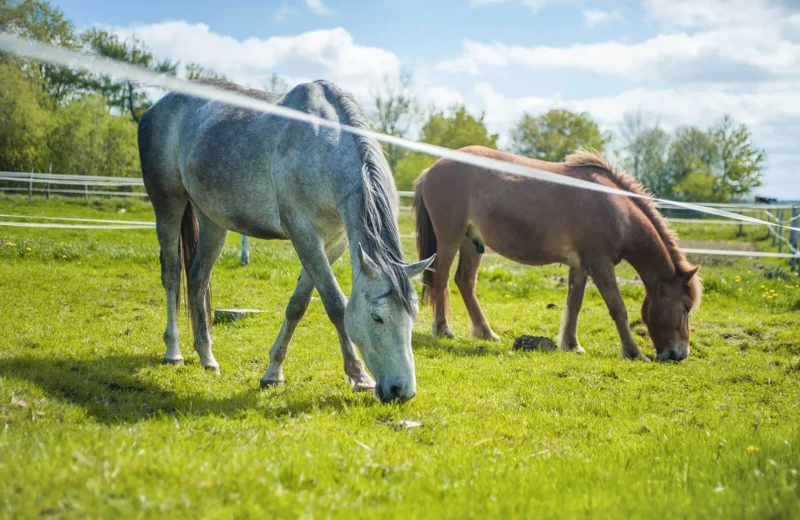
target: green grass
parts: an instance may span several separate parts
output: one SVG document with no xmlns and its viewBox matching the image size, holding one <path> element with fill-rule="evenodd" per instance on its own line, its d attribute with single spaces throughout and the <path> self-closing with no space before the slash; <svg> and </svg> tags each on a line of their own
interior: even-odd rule
<svg viewBox="0 0 800 520">
<path fill-rule="evenodd" d="M 212 277 L 216 307 L 252 307 L 271 311 L 238 323 L 214 327 L 215 350 L 223 374 L 206 373 L 193 356 L 186 322 L 181 322 L 186 367 L 161 366 L 164 308 L 154 231 L 76 231 L 0 227 L 0 515 L 8 517 L 353 517 L 480 517 L 491 516 L 628 518 L 707 517 L 791 518 L 800 510 L 800 282 L 784 262 L 698 258 L 707 287 L 703 305 L 692 319 L 693 354 L 682 364 L 631 363 L 618 359 L 619 340 L 597 291 L 590 287 L 578 331 L 587 355 L 512 352 L 513 339 L 523 333 L 556 337 L 561 310 L 565 289 L 565 267 L 525 268 L 491 256 L 484 264 L 477 290 L 501 344 L 470 342 L 466 312 L 453 286 L 455 342 L 430 338 L 430 308 L 423 309 L 414 338 L 419 395 L 406 405 L 382 405 L 372 396 L 352 393 L 345 380 L 335 332 L 316 297 L 296 334 L 285 366 L 286 386 L 259 391 L 257 387 L 300 267 L 289 244 L 254 241 L 250 267 L 238 267 L 238 236 L 232 235 Z M 154 216 L 143 201 L 40 199 L 29 205 L 24 197 L 0 197 L 0 213 L 147 220 Z M 756 241 L 765 232 L 756 228 L 737 239 L 737 226 L 680 226 L 681 237 L 701 240 Z M 637 317 L 644 289 L 630 281 L 621 287 L 633 322 Z M 344 290 L 349 291 L 349 263 L 341 260 L 334 268 Z M 641 324 L 635 324 L 635 336 L 646 353 L 653 353 Z M 631 280 L 636 273 L 622 265 L 618 276 Z M 411 232 L 410 217 L 402 216 L 403 233 Z M 413 258 L 413 241 L 406 240 L 406 258 Z M 420 421 L 422 427 L 405 428 L 404 420 Z"/>
</svg>

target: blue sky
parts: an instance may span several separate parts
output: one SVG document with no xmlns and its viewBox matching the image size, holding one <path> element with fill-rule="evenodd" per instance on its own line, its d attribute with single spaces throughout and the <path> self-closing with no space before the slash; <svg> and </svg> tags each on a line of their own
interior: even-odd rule
<svg viewBox="0 0 800 520">
<path fill-rule="evenodd" d="M 761 193 L 800 199 L 800 177 L 795 173 L 800 135 L 800 4 L 791 0 L 305 0 L 191 0 L 119 2 L 92 0 L 55 0 L 79 28 L 103 26 L 144 39 L 158 56 L 202 63 L 236 81 L 256 86 L 275 71 L 292 82 L 326 78 L 352 91 L 366 105 L 384 77 L 396 77 L 401 67 L 413 71 L 417 94 L 428 107 L 464 103 L 472 110 L 485 112 L 490 129 L 507 139 L 509 129 L 524 111 L 539 112 L 555 107 L 589 111 L 606 129 L 617 131 L 624 113 L 640 109 L 646 117 L 670 130 L 685 123 L 705 127 L 726 112 L 753 128 L 758 144 L 769 153 L 769 169 Z"/>
</svg>

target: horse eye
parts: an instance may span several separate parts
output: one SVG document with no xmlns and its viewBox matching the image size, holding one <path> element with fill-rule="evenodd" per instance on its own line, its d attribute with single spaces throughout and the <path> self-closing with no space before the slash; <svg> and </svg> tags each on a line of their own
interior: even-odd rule
<svg viewBox="0 0 800 520">
<path fill-rule="evenodd" d="M 375 314 L 372 314 L 372 319 L 376 322 L 382 324 L 384 323 L 382 319 L 382 318 Z"/>
</svg>

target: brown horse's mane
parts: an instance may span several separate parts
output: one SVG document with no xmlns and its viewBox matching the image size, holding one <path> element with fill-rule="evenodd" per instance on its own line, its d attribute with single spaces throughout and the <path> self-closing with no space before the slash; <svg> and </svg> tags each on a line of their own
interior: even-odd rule
<svg viewBox="0 0 800 520">
<path fill-rule="evenodd" d="M 601 171 L 604 175 L 621 189 L 647 198 L 634 197 L 630 199 L 650 221 L 668 251 L 677 274 L 685 273 L 693 269 L 678 244 L 677 236 L 668 226 L 666 221 L 654 203 L 649 192 L 637 179 L 607 162 L 599 153 L 590 151 L 580 151 L 566 157 L 565 163 L 566 167 L 594 167 Z M 693 276 L 687 285 L 688 292 L 693 308 L 699 305 L 702 295 L 702 284 L 699 277 Z"/>
</svg>

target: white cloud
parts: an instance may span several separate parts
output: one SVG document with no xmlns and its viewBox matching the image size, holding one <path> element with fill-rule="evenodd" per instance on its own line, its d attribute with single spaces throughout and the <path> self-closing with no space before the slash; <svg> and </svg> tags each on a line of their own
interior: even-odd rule
<svg viewBox="0 0 800 520">
<path fill-rule="evenodd" d="M 623 18 L 620 12 L 616 11 L 611 12 L 593 9 L 595 10 L 584 10 L 582 13 L 584 20 L 584 27 L 591 28 L 597 25 L 614 21 L 623 21 Z"/>
<path fill-rule="evenodd" d="M 666 89 L 632 89 L 614 95 L 564 100 L 557 94 L 549 98 L 535 96 L 514 98 L 499 93 L 489 83 L 480 83 L 473 88 L 479 105 L 486 110 L 488 120 L 499 128 L 508 127 L 526 111 L 538 113 L 557 107 L 582 112 L 589 112 L 597 120 L 606 125 L 615 125 L 621 122 L 624 113 L 638 109 L 656 115 L 667 129 L 686 124 L 705 127 L 726 113 L 733 114 L 737 120 L 755 128 L 767 128 L 776 122 L 795 119 L 800 123 L 800 98 L 796 94 L 800 84 L 787 84 L 778 89 L 757 90 L 752 92 L 742 93 L 721 91 L 717 86 L 705 86 L 698 88 Z"/>
<path fill-rule="evenodd" d="M 126 28 L 117 28 L 113 30 L 123 36 L 135 35 L 146 43 L 156 56 L 186 62 L 197 62 L 240 83 L 258 86 L 273 73 L 292 78 L 323 79 L 333 80 L 362 99 L 367 97 L 370 85 L 380 83 L 385 76 L 397 76 L 401 64 L 395 54 L 382 48 L 358 45 L 344 28 L 312 31 L 289 37 L 251 38 L 240 40 L 213 32 L 204 24 L 191 24 L 185 21 L 174 21 Z"/>
<path fill-rule="evenodd" d="M 315 14 L 321 16 L 328 16 L 336 14 L 336 10 L 330 8 L 323 4 L 323 0 L 305 0 L 305 3 L 309 10 Z"/>
<path fill-rule="evenodd" d="M 681 125 L 693 125 L 704 129 L 726 113 L 732 114 L 737 121 L 747 124 L 754 131 L 754 139 L 758 146 L 766 147 L 768 154 L 768 166 L 765 176 L 765 187 L 758 192 L 778 195 L 782 198 L 800 198 L 800 187 L 797 182 L 796 165 L 800 158 L 800 152 L 796 151 L 794 145 L 800 137 L 800 97 L 796 96 L 800 83 L 788 83 L 746 93 L 720 91 L 716 86 L 706 85 L 700 88 L 666 89 L 633 89 L 613 95 L 576 99 L 562 99 L 558 93 L 551 97 L 507 97 L 488 83 L 479 83 L 473 90 L 477 110 L 486 110 L 486 119 L 491 132 L 500 132 L 503 146 L 509 145 L 508 137 L 511 129 L 524 112 L 541 113 L 552 108 L 563 108 L 574 111 L 587 112 L 605 129 L 618 131 L 624 113 L 639 109 L 654 116 L 665 129 L 672 130 Z"/>
<path fill-rule="evenodd" d="M 790 2 L 785 2 L 778 0 L 643 0 L 643 6 L 649 18 L 661 22 L 683 27 L 737 25 L 747 25 L 769 23 L 778 21 L 784 12 L 793 10 L 797 11 L 799 6 L 792 7 Z"/>
<path fill-rule="evenodd" d="M 424 103 L 430 104 L 438 108 L 447 108 L 456 105 L 460 105 L 465 103 L 465 100 L 460 91 L 451 88 L 439 86 L 431 86 L 419 94 Z"/>
<path fill-rule="evenodd" d="M 800 45 L 783 38 L 779 30 L 756 27 L 723 28 L 694 34 L 679 33 L 658 35 L 640 43 L 625 43 L 613 41 L 574 45 L 566 47 L 509 45 L 502 43 L 489 44 L 468 40 L 463 43 L 462 56 L 438 63 L 438 70 L 455 73 L 480 74 L 483 68 L 520 66 L 532 69 L 574 69 L 632 79 L 663 79 L 675 81 L 706 81 L 719 78 L 729 81 L 750 82 L 768 77 L 800 75 Z"/>
</svg>

